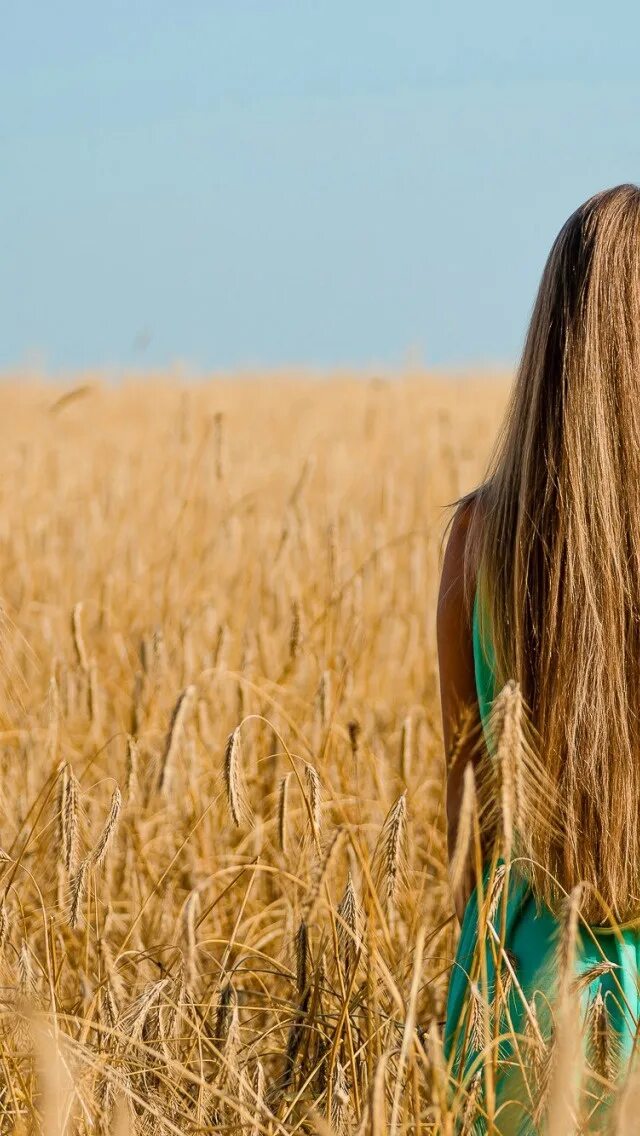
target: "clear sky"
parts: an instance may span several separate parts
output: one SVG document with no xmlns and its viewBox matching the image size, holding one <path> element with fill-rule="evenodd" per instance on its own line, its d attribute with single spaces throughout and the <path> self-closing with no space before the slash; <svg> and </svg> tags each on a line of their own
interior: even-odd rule
<svg viewBox="0 0 640 1136">
<path fill-rule="evenodd" d="M 619 182 L 640 180 L 640 5 L 634 0 L 602 4 L 593 0 L 432 0 L 39 0 L 0 1 L 0 368 L 41 361 L 49 369 L 164 365 L 180 360 L 199 370 L 287 364 L 398 365 L 409 357 L 434 366 L 513 363 L 519 353 L 538 279 L 552 239 L 567 215 L 590 193 Z"/>
</svg>

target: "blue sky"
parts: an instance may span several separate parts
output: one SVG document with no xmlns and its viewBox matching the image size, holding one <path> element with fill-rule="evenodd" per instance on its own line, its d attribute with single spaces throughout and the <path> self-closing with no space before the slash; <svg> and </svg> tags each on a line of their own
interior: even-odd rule
<svg viewBox="0 0 640 1136">
<path fill-rule="evenodd" d="M 0 64 L 0 368 L 42 363 L 50 370 L 165 366 L 179 360 L 199 370 L 286 365 L 400 366 L 408 357 L 438 367 L 511 364 L 519 354 L 538 279 L 551 242 L 566 216 L 590 193 L 621 181 L 640 181 L 640 5 L 538 0 L 536 4 L 357 0 L 132 0 L 31 2 L 3 3 Z"/>
</svg>

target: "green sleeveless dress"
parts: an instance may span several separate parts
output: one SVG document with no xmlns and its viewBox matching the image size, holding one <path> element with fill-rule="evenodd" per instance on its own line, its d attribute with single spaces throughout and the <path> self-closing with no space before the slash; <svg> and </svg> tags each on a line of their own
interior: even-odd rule
<svg viewBox="0 0 640 1136">
<path fill-rule="evenodd" d="M 640 1013 L 640 926 L 617 931 L 607 928 L 580 928 L 576 957 L 577 976 L 604 962 L 613 964 L 592 981 L 583 981 L 581 1003 L 583 1014 L 600 991 L 603 999 L 617 1064 L 622 1068 L 637 1044 L 636 1037 Z M 554 964 L 559 928 L 558 920 L 546 906 L 538 906 L 528 886 L 513 870 L 506 902 L 506 924 L 505 945 L 522 994 L 513 987 L 507 1002 L 513 1033 L 521 1035 L 526 1033 L 528 1017 L 523 997 L 540 1013 L 554 998 Z M 468 1043 L 468 1031 L 460 1026 L 468 1016 L 472 963 L 479 949 L 476 894 L 474 890 L 466 906 L 449 984 L 444 1041 L 453 1081 L 462 1091 L 479 1068 L 478 1055 Z M 478 593 L 473 608 L 472 634 L 476 692 L 485 739 L 490 752 L 492 748 L 488 725 L 491 705 L 497 693 L 495 689 L 493 647 L 489 637 L 480 630 L 486 623 L 479 618 Z M 496 1092 L 497 1107 L 509 1097 L 510 1045 L 501 1045 Z M 495 982 L 494 951 L 486 944 L 489 991 Z M 507 1131 L 536 1132 L 530 1121 Z"/>
</svg>

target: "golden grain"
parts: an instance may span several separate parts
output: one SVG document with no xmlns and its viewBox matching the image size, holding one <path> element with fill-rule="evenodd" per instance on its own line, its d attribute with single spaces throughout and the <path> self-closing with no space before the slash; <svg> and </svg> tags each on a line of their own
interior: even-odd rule
<svg viewBox="0 0 640 1136">
<path fill-rule="evenodd" d="M 435 616 L 445 504 L 478 480 L 504 405 L 504 381 L 446 381 L 412 374 L 397 380 L 224 380 L 183 387 L 166 377 L 114 387 L 91 382 L 82 400 L 43 384 L 0 385 L 0 577 L 8 619 L 2 623 L 2 814 L 0 936 L 3 1132 L 37 1130 L 38 1070 L 25 1030 L 15 1029 L 16 1003 L 26 994 L 53 1033 L 73 1077 L 67 1136 L 109 1132 L 184 1134 L 221 1130 L 264 1136 L 333 1129 L 388 1136 L 453 1136 L 456 1124 L 480 1125 L 485 1104 L 476 1079 L 465 1108 L 444 1057 L 440 1029 L 454 942 L 442 795 L 445 765 L 439 719 Z M 516 833 L 523 811 L 518 768 L 518 713 L 513 707 L 504 796 Z M 562 972 L 572 992 L 578 904 L 575 898 L 564 927 Z M 541 1083 L 547 1048 L 528 1021 L 522 1045 Z M 485 1044 L 491 1017 L 478 983 L 474 1039 Z M 497 868 L 487 903 L 496 925 L 505 868 Z M 631 1085 L 619 1114 L 629 1132 Z M 459 860 L 472 841 L 462 824 Z M 427 930 L 420 959 L 415 956 L 419 928 Z M 467 710 L 462 732 L 479 731 Z M 469 772 L 465 811 L 473 812 Z M 255 814 L 260 840 L 247 828 Z"/>
</svg>

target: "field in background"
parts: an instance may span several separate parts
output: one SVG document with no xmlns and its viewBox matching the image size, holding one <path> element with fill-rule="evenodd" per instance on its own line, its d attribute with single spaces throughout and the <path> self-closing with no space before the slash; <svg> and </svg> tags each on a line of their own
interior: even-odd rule
<svg viewBox="0 0 640 1136">
<path fill-rule="evenodd" d="M 242 380 L 184 386 L 164 380 L 78 388 L 5 382 L 0 388 L 0 590 L 4 607 L 0 838 L 1 1132 L 161 1132 L 450 1132 L 459 1101 L 444 1091 L 439 1040 L 454 934 L 445 863 L 442 755 L 435 642 L 435 605 L 446 505 L 479 480 L 504 407 L 507 384 L 501 380 L 449 382 L 424 376 L 403 380 Z"/>
</svg>

